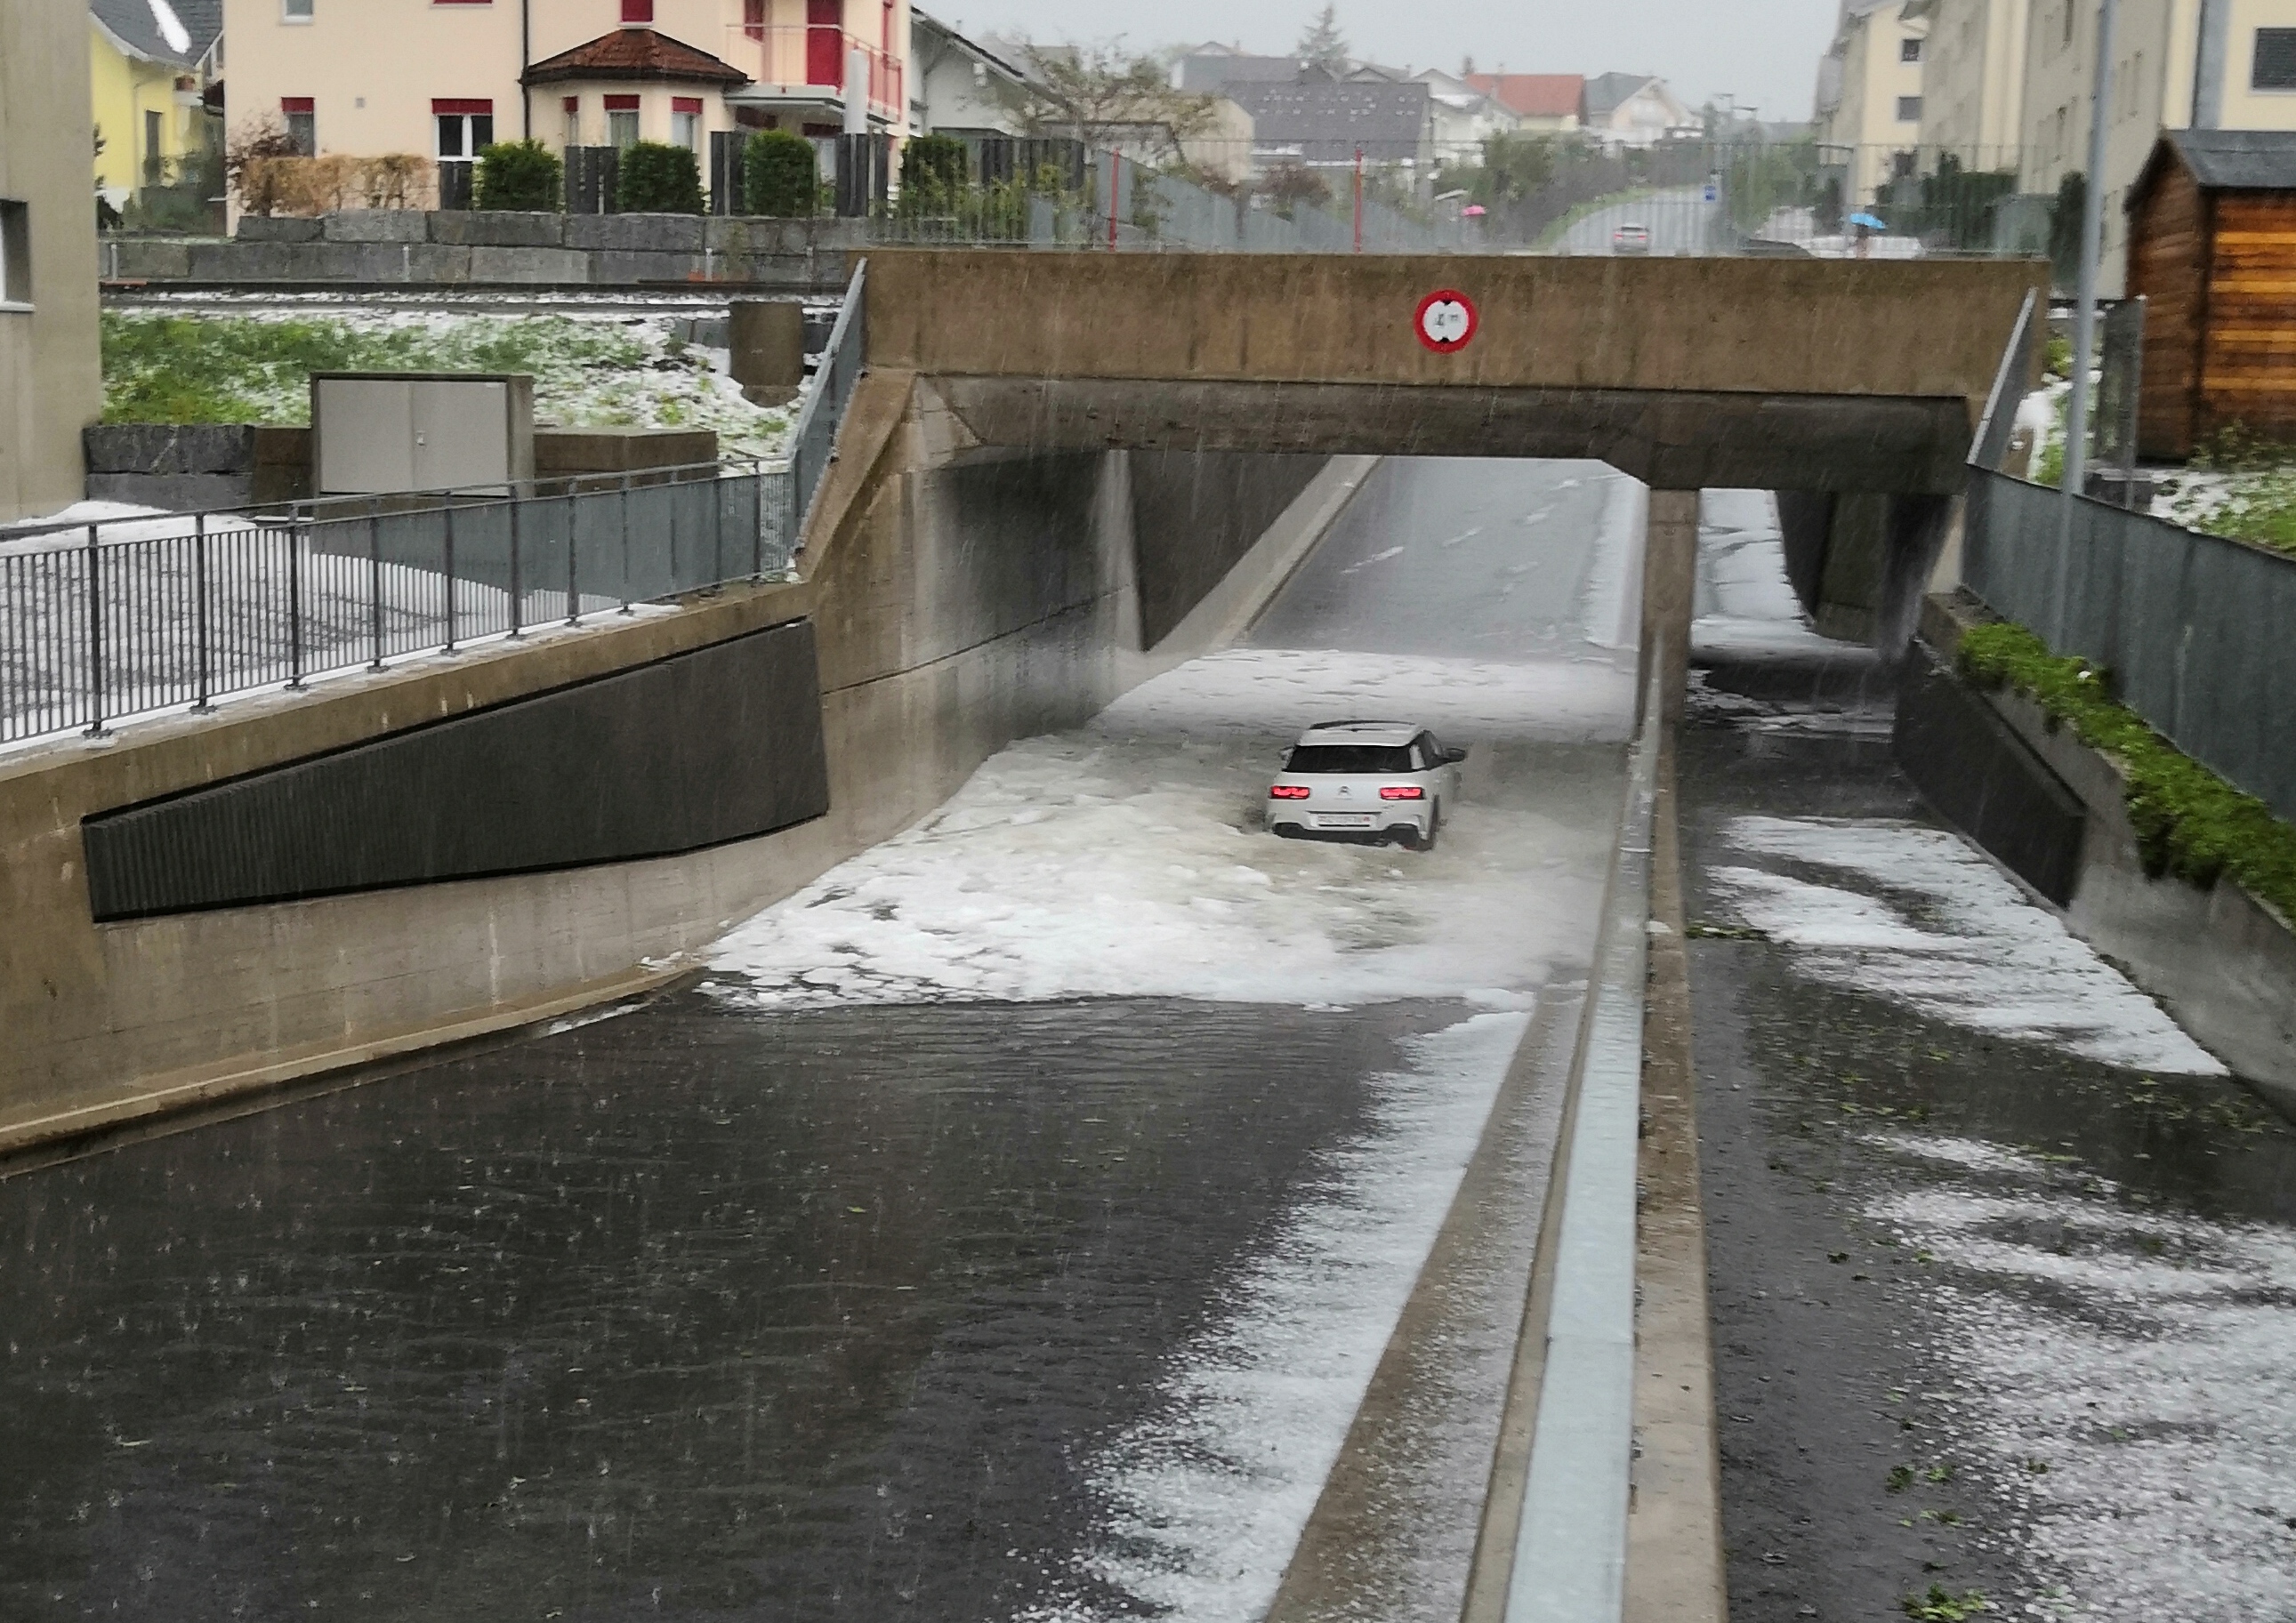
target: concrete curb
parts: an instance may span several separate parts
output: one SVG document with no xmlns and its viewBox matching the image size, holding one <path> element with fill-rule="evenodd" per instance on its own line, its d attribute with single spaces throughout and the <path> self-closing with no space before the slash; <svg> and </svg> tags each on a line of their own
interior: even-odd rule
<svg viewBox="0 0 2296 1623">
<path fill-rule="evenodd" d="M 1653 824 L 1649 988 L 1645 1023 L 1638 1243 L 1634 1465 L 1624 1610 L 1626 1623 L 1723 1623 L 1727 1607 L 1711 1337 L 1677 813 L 1675 740 L 1670 734 L 1661 750 Z"/>
</svg>

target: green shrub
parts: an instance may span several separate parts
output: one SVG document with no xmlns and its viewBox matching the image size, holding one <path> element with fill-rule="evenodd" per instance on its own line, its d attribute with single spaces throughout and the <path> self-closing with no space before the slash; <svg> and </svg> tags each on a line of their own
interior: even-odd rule
<svg viewBox="0 0 2296 1623">
<path fill-rule="evenodd" d="M 562 160 L 537 139 L 489 144 L 480 150 L 475 206 L 483 210 L 553 211 L 559 209 L 562 177 Z"/>
<path fill-rule="evenodd" d="M 2296 921 L 2296 828 L 2276 817 L 2263 801 L 2236 788 L 2176 748 L 2112 695 L 2110 672 L 2083 659 L 2054 656 L 2036 633 L 2012 622 L 1972 627 L 1963 635 L 1956 662 L 1964 677 L 1985 689 L 2012 686 L 2035 699 L 2052 729 L 2070 721 L 2082 742 L 2116 758 L 2126 774 L 2126 800 L 2147 872 L 2155 878 L 2169 873 L 2204 889 L 2227 874 L 2291 921 Z"/>
<path fill-rule="evenodd" d="M 810 217 L 816 212 L 819 185 L 815 149 L 810 142 L 787 131 L 769 130 L 754 134 L 744 148 L 742 172 L 744 211 L 750 215 L 784 218 Z"/>
<path fill-rule="evenodd" d="M 706 209 L 699 166 L 693 152 L 683 146 L 641 141 L 620 152 L 617 189 L 617 205 L 619 212 L 702 214 Z"/>
<path fill-rule="evenodd" d="M 914 215 L 945 215 L 955 210 L 967 191 L 969 161 L 967 147 L 962 140 L 947 135 L 924 135 L 907 142 L 902 152 L 900 205 L 902 213 Z"/>
</svg>

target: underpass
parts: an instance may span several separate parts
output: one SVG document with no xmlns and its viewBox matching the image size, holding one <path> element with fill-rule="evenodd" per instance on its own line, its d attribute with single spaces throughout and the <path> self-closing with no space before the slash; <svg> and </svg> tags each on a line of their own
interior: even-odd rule
<svg viewBox="0 0 2296 1623">
<path fill-rule="evenodd" d="M 41 1464 L 10 1499 L 10 1607 L 39 1615 L 693 1616 L 730 1606 L 796 1617 L 1230 1617 L 1334 1615 L 1456 1616 L 1510 1369 L 1633 721 L 1634 485 L 1596 463 L 1398 463 L 1386 465 L 1293 577 L 1247 641 L 1139 686 L 1088 724 L 1006 749 L 923 824 L 834 869 L 722 941 L 698 983 L 607 1019 L 0 1183 L 0 1225 L 41 1262 L 9 1275 L 4 1452 Z M 1472 747 L 1464 799 L 1433 854 L 1275 841 L 1259 824 L 1267 774 L 1311 720 L 1405 713 Z M 1324 1498 L 1349 1480 L 1376 1494 L 1372 1538 L 1302 1537 L 1363 1512 Z"/>
</svg>

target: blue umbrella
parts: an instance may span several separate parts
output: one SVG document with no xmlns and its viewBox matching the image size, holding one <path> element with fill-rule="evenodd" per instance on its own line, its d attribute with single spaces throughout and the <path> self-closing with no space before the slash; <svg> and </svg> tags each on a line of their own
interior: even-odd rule
<svg viewBox="0 0 2296 1623">
<path fill-rule="evenodd" d="M 1849 219 L 1849 225 L 1865 227 L 1872 230 L 1886 232 L 1888 228 L 1885 222 L 1870 213 L 1860 212 L 1852 215 Z"/>
</svg>

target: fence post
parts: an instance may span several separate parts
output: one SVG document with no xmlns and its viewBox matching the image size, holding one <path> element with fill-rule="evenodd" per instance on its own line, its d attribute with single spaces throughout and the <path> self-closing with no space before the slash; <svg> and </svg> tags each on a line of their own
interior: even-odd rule
<svg viewBox="0 0 2296 1623">
<path fill-rule="evenodd" d="M 208 549 L 208 518 L 204 512 L 195 518 L 194 553 L 195 571 L 195 713 L 211 709 L 211 684 L 210 614 Z"/>
<path fill-rule="evenodd" d="M 513 484 L 510 504 L 510 562 L 509 572 L 508 637 L 514 640 L 521 636 L 521 556 L 522 503 L 516 494 L 517 486 Z"/>
<path fill-rule="evenodd" d="M 303 685 L 303 668 L 302 582 L 300 536 L 300 504 L 291 504 L 288 527 L 289 561 L 290 677 L 287 685 L 290 690 L 299 690 Z"/>
<path fill-rule="evenodd" d="M 382 669 L 385 659 L 384 638 L 384 614 L 382 602 L 382 574 L 380 537 L 381 497 L 374 495 L 369 501 L 368 524 L 371 602 L 370 608 L 371 668 Z"/>
<path fill-rule="evenodd" d="M 622 560 L 624 568 L 621 613 L 627 616 L 634 613 L 630 593 L 632 547 L 629 521 L 629 502 L 631 476 L 626 470 L 621 476 L 619 501 Z"/>
<path fill-rule="evenodd" d="M 442 555 L 445 593 L 445 640 L 442 652 L 453 653 L 455 650 L 456 608 L 455 598 L 455 509 L 450 497 L 441 510 L 444 524 Z"/>
<path fill-rule="evenodd" d="M 570 475 L 566 482 L 567 518 L 568 521 L 566 579 L 567 611 L 566 624 L 570 627 L 578 625 L 579 620 L 578 557 L 578 512 L 576 490 L 577 477 Z"/>
<path fill-rule="evenodd" d="M 712 502 L 712 590 L 722 588 L 726 578 L 724 563 L 724 506 L 720 471 L 713 467 L 709 474 Z"/>
<path fill-rule="evenodd" d="M 1359 145 L 1355 149 L 1353 179 L 1353 252 L 1359 254 L 1363 251 L 1364 223 L 1364 149 Z"/>
<path fill-rule="evenodd" d="M 102 666 L 103 641 L 102 587 L 97 524 L 88 525 L 86 552 L 88 599 L 88 670 L 92 717 L 86 734 L 93 738 L 103 734 L 104 693 Z"/>
<path fill-rule="evenodd" d="M 753 529 L 752 583 L 762 580 L 767 507 L 765 471 L 762 459 L 752 458 L 754 524 Z"/>
</svg>

